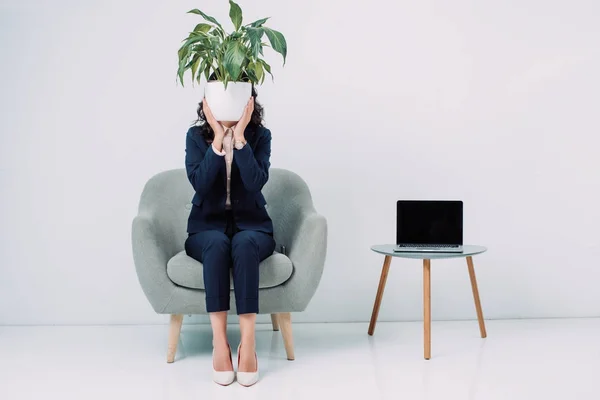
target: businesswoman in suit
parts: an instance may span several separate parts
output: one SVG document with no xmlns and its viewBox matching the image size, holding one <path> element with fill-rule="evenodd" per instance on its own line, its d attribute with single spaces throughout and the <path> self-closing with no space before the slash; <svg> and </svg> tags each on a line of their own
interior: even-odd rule
<svg viewBox="0 0 600 400">
<path fill-rule="evenodd" d="M 262 125 L 262 107 L 255 100 L 257 94 L 254 88 L 240 121 L 216 121 L 205 98 L 198 108 L 198 120 L 200 124 L 189 129 L 186 141 L 186 167 L 188 178 L 195 191 L 192 201 L 193 205 L 188 222 L 188 237 L 185 244 L 185 250 L 189 256 L 203 263 L 203 273 L 206 295 L 206 307 L 209 314 L 213 332 L 213 378 L 217 384 L 228 385 L 235 379 L 230 348 L 226 335 L 227 321 L 227 312 L 230 308 L 230 269 L 233 276 L 236 309 L 239 316 L 241 335 L 241 342 L 238 348 L 238 367 L 237 380 L 241 385 L 250 386 L 258 381 L 258 362 L 255 351 L 255 324 L 258 308 L 259 263 L 273 253 L 275 247 L 272 222 L 265 208 L 266 203 L 261 191 L 269 176 L 271 145 L 271 132 Z"/>
</svg>

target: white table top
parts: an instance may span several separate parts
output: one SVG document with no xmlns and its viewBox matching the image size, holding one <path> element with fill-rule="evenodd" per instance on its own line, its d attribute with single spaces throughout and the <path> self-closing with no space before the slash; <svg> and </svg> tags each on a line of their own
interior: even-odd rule
<svg viewBox="0 0 600 400">
<path fill-rule="evenodd" d="M 472 256 L 485 252 L 488 248 L 477 245 L 463 245 L 463 253 L 448 253 L 426 252 L 395 252 L 394 249 L 397 245 L 393 244 L 384 244 L 382 245 L 373 245 L 371 248 L 372 251 L 382 254 L 395 257 L 417 259 L 434 259 L 457 258 Z"/>
</svg>

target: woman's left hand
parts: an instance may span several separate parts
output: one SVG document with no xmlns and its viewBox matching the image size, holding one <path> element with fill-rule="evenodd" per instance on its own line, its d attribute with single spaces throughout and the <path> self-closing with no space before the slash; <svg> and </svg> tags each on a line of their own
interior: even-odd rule
<svg viewBox="0 0 600 400">
<path fill-rule="evenodd" d="M 252 115 L 254 110 L 254 97 L 252 96 L 249 100 L 245 108 L 242 116 L 236 125 L 234 132 L 234 137 L 236 141 L 245 141 L 244 133 L 246 128 L 251 120 Z"/>
</svg>

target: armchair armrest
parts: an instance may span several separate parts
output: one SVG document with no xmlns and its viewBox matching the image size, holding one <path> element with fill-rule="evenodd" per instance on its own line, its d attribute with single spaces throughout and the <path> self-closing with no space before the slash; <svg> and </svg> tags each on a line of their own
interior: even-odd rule
<svg viewBox="0 0 600 400">
<path fill-rule="evenodd" d="M 174 254 L 175 249 L 173 241 L 170 238 L 162 237 L 159 231 L 157 221 L 149 214 L 139 214 L 134 219 L 132 225 L 132 242 L 134 262 L 138 278 L 143 291 L 153 308 L 158 313 L 163 313 L 169 302 L 176 287 L 167 276 L 167 262 Z"/>
<path fill-rule="evenodd" d="M 304 310 L 314 295 L 320 281 L 324 268 L 327 246 L 327 223 L 325 217 L 317 213 L 312 205 L 301 207 L 297 206 L 287 220 L 288 226 L 282 237 L 282 242 L 288 250 L 287 255 L 293 263 L 294 271 L 290 278 L 284 285 L 296 310 Z"/>
</svg>

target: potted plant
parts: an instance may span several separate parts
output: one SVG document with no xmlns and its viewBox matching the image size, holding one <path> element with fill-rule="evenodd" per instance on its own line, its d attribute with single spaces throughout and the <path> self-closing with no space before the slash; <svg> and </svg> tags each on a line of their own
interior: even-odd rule
<svg viewBox="0 0 600 400">
<path fill-rule="evenodd" d="M 182 87 L 184 83 L 184 73 L 191 69 L 192 81 L 201 82 L 202 77 L 206 78 L 205 96 L 216 119 L 220 121 L 238 121 L 252 93 L 252 85 L 263 84 L 267 72 L 273 77 L 270 66 L 263 58 L 263 47 L 270 47 L 282 56 L 284 66 L 287 53 L 287 46 L 285 38 L 281 33 L 264 25 L 269 17 L 260 19 L 249 24 L 243 25 L 242 9 L 234 1 L 229 0 L 230 8 L 229 15 L 235 29 L 232 33 L 227 33 L 221 24 L 214 18 L 197 9 L 190 10 L 188 13 L 200 15 L 205 21 L 198 23 L 183 43 L 178 52 L 179 65 L 177 74 Z M 262 40 L 264 36 L 268 39 L 270 46 Z"/>
</svg>

